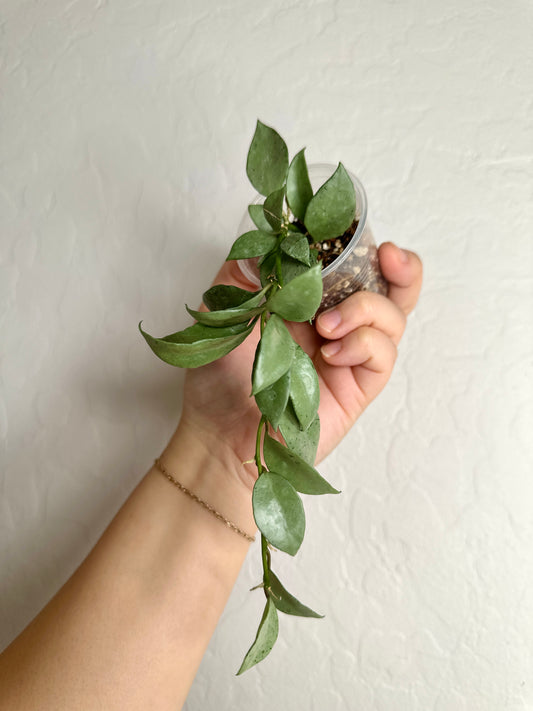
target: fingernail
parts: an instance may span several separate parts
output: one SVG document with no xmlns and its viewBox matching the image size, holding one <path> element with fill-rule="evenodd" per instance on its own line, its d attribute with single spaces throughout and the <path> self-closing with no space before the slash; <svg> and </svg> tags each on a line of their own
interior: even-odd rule
<svg viewBox="0 0 533 711">
<path fill-rule="evenodd" d="M 336 309 L 332 309 L 324 312 L 320 315 L 319 320 L 321 327 L 325 330 L 329 332 L 333 331 L 341 322 L 341 316 L 340 312 Z"/>
<path fill-rule="evenodd" d="M 326 357 L 330 357 L 338 353 L 341 349 L 341 342 L 336 340 L 335 342 L 331 342 L 323 346 L 322 346 L 321 350 L 322 354 Z"/>
<path fill-rule="evenodd" d="M 399 248 L 399 258 L 400 262 L 405 264 L 408 263 L 409 259 L 409 254 L 404 250 Z"/>
</svg>

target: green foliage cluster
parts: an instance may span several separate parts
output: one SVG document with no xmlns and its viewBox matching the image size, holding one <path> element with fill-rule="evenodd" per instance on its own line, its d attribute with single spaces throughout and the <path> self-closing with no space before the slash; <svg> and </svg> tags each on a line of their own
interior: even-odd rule
<svg viewBox="0 0 533 711">
<path fill-rule="evenodd" d="M 303 150 L 290 163 L 286 144 L 276 131 L 258 121 L 247 158 L 247 174 L 252 184 L 265 199 L 263 204 L 249 205 L 249 214 L 257 229 L 244 233 L 234 242 L 227 259 L 257 258 L 262 288 L 253 293 L 231 285 L 215 285 L 203 294 L 203 300 L 209 311 L 187 310 L 196 320 L 195 325 L 163 338 L 156 338 L 138 328 L 157 357 L 175 366 L 191 368 L 202 366 L 224 356 L 239 345 L 259 324 L 260 336 L 251 374 L 252 392 L 259 410 L 255 454 L 258 475 L 252 498 L 254 517 L 261 534 L 262 584 L 267 603 L 254 642 L 246 654 L 238 673 L 246 671 L 268 655 L 278 637 L 278 612 L 305 617 L 322 617 L 295 599 L 284 587 L 271 568 L 271 547 L 294 556 L 300 548 L 305 533 L 305 512 L 300 494 L 315 495 L 339 493 L 314 468 L 320 430 L 318 414 L 319 384 L 313 362 L 291 335 L 284 321 L 304 322 L 313 318 L 321 302 L 322 294 L 321 267 L 311 243 L 336 238 L 351 226 L 355 216 L 355 194 L 352 182 L 342 164 L 314 195 Z"/>
</svg>

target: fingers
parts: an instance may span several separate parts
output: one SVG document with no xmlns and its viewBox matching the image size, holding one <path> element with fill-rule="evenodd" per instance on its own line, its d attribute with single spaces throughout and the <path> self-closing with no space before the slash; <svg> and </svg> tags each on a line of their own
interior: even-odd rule
<svg viewBox="0 0 533 711">
<path fill-rule="evenodd" d="M 397 348 L 392 339 L 381 330 L 368 326 L 361 326 L 341 339 L 329 342 L 322 346 L 317 366 L 330 391 L 334 393 L 344 411 L 355 419 L 382 390 L 390 377 L 397 355 Z M 351 371 L 351 378 L 346 378 L 346 368 Z"/>
<path fill-rule="evenodd" d="M 352 295 L 332 309 L 324 312 L 317 319 L 317 331 L 324 338 L 337 341 L 344 338 L 348 334 L 361 327 L 371 327 L 381 331 L 397 345 L 402 337 L 406 324 L 406 316 L 403 310 L 387 297 L 370 292 L 361 291 Z"/>
<path fill-rule="evenodd" d="M 390 372 L 396 359 L 397 353 L 396 346 L 392 339 L 382 331 L 368 326 L 362 326 L 353 331 L 342 339 L 329 342 L 322 347 L 321 351 L 328 363 L 338 366 L 348 366 L 352 367 L 363 365 L 369 370 L 375 373 Z"/>
<path fill-rule="evenodd" d="M 406 314 L 410 313 L 416 305 L 422 285 L 422 263 L 419 257 L 413 252 L 401 249 L 392 243 L 388 242 L 381 245 L 378 251 L 381 270 L 385 278 L 389 283 L 388 297 Z"/>
<path fill-rule="evenodd" d="M 353 398 L 346 394 L 345 410 L 349 412 L 354 400 L 363 408 L 382 390 L 390 376 L 397 356 L 397 346 L 405 330 L 407 315 L 416 305 L 422 282 L 422 265 L 416 254 L 402 251 L 392 243 L 388 243 L 379 248 L 380 265 L 389 284 L 388 296 L 367 292 L 357 292 L 335 307 L 321 314 L 315 323 L 318 335 L 327 340 L 320 349 L 321 358 L 316 362 L 331 387 L 343 397 L 348 385 L 342 370 L 349 366 L 353 375 L 353 383 L 356 388 Z"/>
</svg>

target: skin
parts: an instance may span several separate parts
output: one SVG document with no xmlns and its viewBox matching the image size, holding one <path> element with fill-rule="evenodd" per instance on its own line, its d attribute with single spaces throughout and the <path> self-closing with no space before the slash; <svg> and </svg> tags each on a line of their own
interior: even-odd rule
<svg viewBox="0 0 533 711">
<path fill-rule="evenodd" d="M 171 485 L 154 467 L 131 494 L 87 559 L 41 612 L 0 656 L 0 710 L 21 711 L 146 709 L 175 711 L 182 707 L 199 664 L 248 551 L 249 543 Z M 316 325 L 290 324 L 294 336 L 315 362 L 321 386 L 321 434 L 317 462 L 330 453 L 389 379 L 409 312 L 415 306 L 421 286 L 422 268 L 418 257 L 387 242 L 379 250 L 381 268 L 390 285 L 388 297 L 360 292 L 317 319 Z M 256 531 L 250 503 L 255 470 L 244 462 L 251 458 L 259 416 L 250 393 L 250 373 L 255 344 L 252 337 L 222 360 L 187 373 L 182 418 L 161 459 L 166 467 L 181 482 L 250 534 Z M 224 264 L 215 281 L 250 288 L 233 262 Z"/>
<path fill-rule="evenodd" d="M 378 395 L 390 377 L 397 353 L 396 349 L 405 329 L 407 316 L 416 304 L 422 283 L 422 265 L 417 255 L 400 249 L 391 243 L 384 243 L 379 250 L 380 267 L 390 284 L 388 297 L 368 292 L 358 292 L 329 312 L 320 315 L 315 328 L 307 323 L 287 324 L 293 336 L 312 359 L 319 377 L 321 395 L 320 402 L 321 436 L 317 457 L 317 464 L 337 445 L 371 401 Z M 181 423 L 199 431 L 211 432 L 216 437 L 222 437 L 235 452 L 239 463 L 251 459 L 259 416 L 254 401 L 250 397 L 250 372 L 258 337 L 257 332 L 226 358 L 199 369 L 188 371 L 185 387 L 185 402 Z M 235 262 L 226 262 L 215 279 L 215 283 L 232 283 L 243 288 L 255 288 L 244 278 Z M 251 466 L 246 470 L 247 484 L 253 486 L 255 468 Z M 332 310 L 339 316 L 339 323 L 332 327 Z M 341 349 L 334 354 L 327 352 L 334 344 Z"/>
</svg>

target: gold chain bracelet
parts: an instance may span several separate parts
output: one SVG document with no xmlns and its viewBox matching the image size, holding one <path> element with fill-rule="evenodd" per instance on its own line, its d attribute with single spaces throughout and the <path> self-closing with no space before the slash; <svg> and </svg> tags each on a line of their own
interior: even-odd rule
<svg viewBox="0 0 533 711">
<path fill-rule="evenodd" d="M 229 528 L 236 532 L 236 533 L 250 542 L 254 542 L 256 539 L 248 534 L 226 518 L 209 504 L 192 492 L 172 476 L 165 468 L 162 464 L 159 458 L 156 458 L 154 463 L 159 472 L 172 484 L 189 497 L 215 516 L 219 520 L 225 524 Z"/>
</svg>

